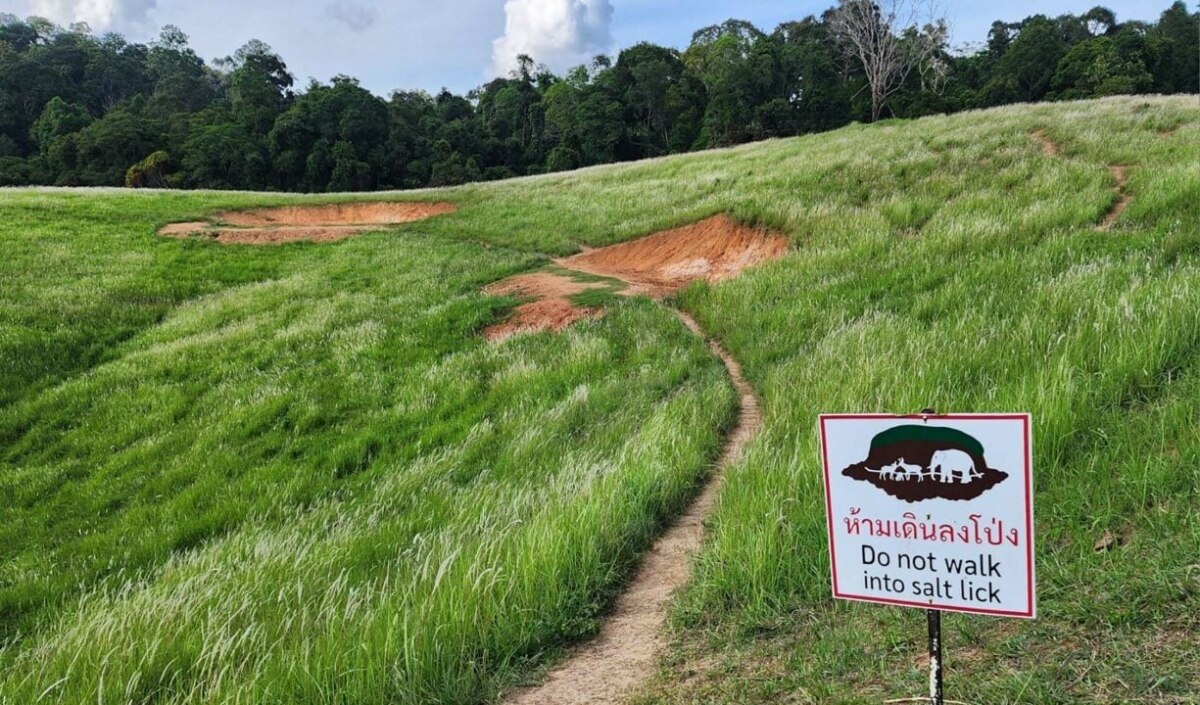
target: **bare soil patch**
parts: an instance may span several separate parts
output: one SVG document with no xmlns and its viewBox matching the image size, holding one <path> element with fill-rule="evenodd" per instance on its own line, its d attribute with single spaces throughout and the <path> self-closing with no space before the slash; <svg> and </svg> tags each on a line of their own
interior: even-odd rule
<svg viewBox="0 0 1200 705">
<path fill-rule="evenodd" d="M 510 318 L 483 331 L 484 338 L 492 342 L 501 342 L 515 335 L 550 330 L 561 330 L 581 319 L 598 315 L 600 311 L 575 305 L 568 297 L 590 289 L 602 288 L 604 284 L 576 281 L 568 277 L 548 272 L 537 272 L 515 276 L 489 286 L 484 291 L 491 294 L 532 297 L 533 301 L 518 306 Z"/>
<path fill-rule="evenodd" d="M 406 203 L 373 202 L 369 203 L 352 203 L 309 206 L 292 206 L 223 212 L 217 215 L 221 222 L 240 227 L 305 226 L 372 225 L 398 224 L 418 221 L 453 212 L 456 208 L 450 203 Z"/>
<path fill-rule="evenodd" d="M 279 228 L 237 228 L 219 229 L 212 232 L 212 238 L 221 244 L 244 245 L 278 245 L 293 242 L 334 242 L 344 240 L 376 228 L 365 226 L 334 226 L 308 227 L 292 226 Z"/>
<path fill-rule="evenodd" d="M 598 282 L 585 282 L 577 281 L 569 277 L 549 272 L 535 272 L 515 276 L 485 287 L 485 292 L 492 294 L 521 296 L 543 298 L 568 297 L 592 289 L 601 288 L 605 285 Z"/>
<path fill-rule="evenodd" d="M 705 520 L 713 509 L 727 468 L 741 459 L 746 445 L 761 426 L 762 420 L 756 396 L 742 375 L 740 365 L 715 341 L 709 340 L 710 348 L 726 367 L 740 397 L 740 412 L 737 426 L 727 439 L 724 451 L 707 486 L 677 523 L 661 536 L 648 553 L 629 587 L 617 600 L 613 612 L 594 639 L 575 650 L 537 686 L 518 689 L 505 698 L 508 705 L 616 705 L 624 701 L 649 681 L 654 673 L 656 659 L 667 645 L 664 627 L 671 598 L 691 577 L 691 556 L 700 548 Z M 699 337 L 707 338 L 697 322 L 685 313 L 676 311 L 683 323 Z"/>
<path fill-rule="evenodd" d="M 746 268 L 783 256 L 788 246 L 788 239 L 780 234 L 741 225 L 725 215 L 718 215 L 696 223 L 628 242 L 584 252 L 559 262 L 562 266 L 579 271 L 619 279 L 629 284 L 631 292 L 660 296 L 674 292 L 699 279 L 716 282 L 734 277 Z"/>
<path fill-rule="evenodd" d="M 186 238 L 194 235 L 203 233 L 212 228 L 211 224 L 207 222 L 183 222 L 179 223 L 172 223 L 164 226 L 157 232 L 161 236 L 179 238 Z"/>
<path fill-rule="evenodd" d="M 1122 165 L 1113 165 L 1108 168 L 1115 182 L 1114 190 L 1117 195 L 1117 199 L 1105 215 L 1098 229 L 1102 231 L 1108 231 L 1112 228 L 1131 202 L 1131 198 L 1126 191 L 1127 177 L 1127 167 Z"/>
<path fill-rule="evenodd" d="M 584 247 L 578 255 L 555 261 L 558 265 L 574 271 L 616 279 L 626 284 L 625 294 L 646 294 L 658 298 L 679 290 L 697 279 L 716 282 L 734 277 L 746 268 L 783 256 L 789 241 L 783 235 L 738 224 L 727 216 L 719 215 L 696 223 L 624 243 L 597 249 Z M 500 342 L 517 334 L 562 329 L 583 318 L 602 315 L 602 310 L 577 307 L 568 298 L 586 290 L 607 287 L 600 283 L 581 282 L 548 271 L 516 276 L 485 288 L 487 293 L 532 297 L 536 300 L 518 307 L 510 319 L 484 330 L 483 334 L 489 341 Z"/>
<path fill-rule="evenodd" d="M 1039 129 L 1031 134 L 1039 141 L 1043 154 L 1050 156 L 1058 156 L 1060 153 L 1060 149 L 1057 144 L 1050 139 L 1046 134 L 1044 130 Z"/>
<path fill-rule="evenodd" d="M 502 323 L 486 328 L 482 335 L 490 342 L 498 343 L 520 334 L 534 333 L 548 330 L 560 331 L 582 319 L 597 316 L 597 310 L 577 306 L 566 298 L 552 298 L 534 301 L 518 306 L 511 317 Z"/>
<path fill-rule="evenodd" d="M 159 229 L 159 235 L 180 238 L 202 236 L 223 244 L 250 245 L 275 245 L 301 241 L 314 242 L 335 242 L 387 226 L 417 221 L 455 211 L 455 206 L 447 203 L 356 203 L 255 209 L 244 211 L 228 211 L 217 214 L 218 224 L 207 222 L 174 223 Z"/>
</svg>

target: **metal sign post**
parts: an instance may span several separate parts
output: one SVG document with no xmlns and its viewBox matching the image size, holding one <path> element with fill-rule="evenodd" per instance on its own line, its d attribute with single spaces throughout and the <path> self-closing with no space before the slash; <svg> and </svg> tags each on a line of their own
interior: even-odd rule
<svg viewBox="0 0 1200 705">
<path fill-rule="evenodd" d="M 929 675 L 930 701 L 931 705 L 944 705 L 942 644 L 941 631 L 941 611 L 930 608 L 927 613 L 929 645 L 930 677 Z"/>
<path fill-rule="evenodd" d="M 931 705 L 944 705 L 943 668 L 941 625 L 941 611 L 934 609 L 928 609 L 927 614 L 928 637 L 929 643 L 929 663 L 930 673 L 929 678 L 930 700 Z M 927 407 L 921 413 L 927 425 L 929 416 L 936 416 L 936 410 Z"/>
</svg>

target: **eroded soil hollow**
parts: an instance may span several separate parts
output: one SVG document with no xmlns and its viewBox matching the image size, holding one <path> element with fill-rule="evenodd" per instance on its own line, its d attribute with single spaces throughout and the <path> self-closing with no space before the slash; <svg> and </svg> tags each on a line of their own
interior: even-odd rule
<svg viewBox="0 0 1200 705">
<path fill-rule="evenodd" d="M 718 282 L 736 276 L 745 269 L 782 256 L 786 251 L 789 242 L 784 235 L 742 225 L 725 215 L 718 215 L 693 224 L 655 234 L 632 241 L 584 252 L 561 261 L 563 267 L 596 275 L 616 278 L 628 283 L 633 293 L 644 293 L 659 297 L 679 290 L 696 280 Z"/>
<path fill-rule="evenodd" d="M 621 281 L 624 294 L 645 294 L 659 298 L 680 290 L 695 280 L 717 282 L 734 277 L 747 268 L 780 257 L 787 251 L 788 239 L 781 234 L 742 225 L 722 214 L 699 222 L 608 247 L 584 250 L 579 254 L 555 262 L 568 270 Z M 497 343 L 519 333 L 561 329 L 580 319 L 600 315 L 598 310 L 574 306 L 569 297 L 591 288 L 604 288 L 605 284 L 580 282 L 564 274 L 540 272 L 521 275 L 488 287 L 488 293 L 513 295 L 533 299 L 516 309 L 512 318 L 484 331 L 485 337 Z"/>
<path fill-rule="evenodd" d="M 215 222 L 194 222 L 169 224 L 158 231 L 161 236 L 181 238 L 197 236 L 211 239 L 223 244 L 256 245 L 274 245 L 292 242 L 330 242 L 342 240 L 370 231 L 393 225 L 414 222 L 453 212 L 456 208 L 450 203 L 404 203 L 372 202 L 265 208 L 217 213 Z"/>
<path fill-rule="evenodd" d="M 577 281 L 567 276 L 549 272 L 536 272 L 515 276 L 487 287 L 485 293 L 533 299 L 517 307 L 510 318 L 485 330 L 484 337 L 493 342 L 500 342 L 518 334 L 546 330 L 561 330 L 581 319 L 595 315 L 596 311 L 590 308 L 578 306 L 571 301 L 570 297 L 588 290 L 603 288 L 602 283 Z"/>
</svg>

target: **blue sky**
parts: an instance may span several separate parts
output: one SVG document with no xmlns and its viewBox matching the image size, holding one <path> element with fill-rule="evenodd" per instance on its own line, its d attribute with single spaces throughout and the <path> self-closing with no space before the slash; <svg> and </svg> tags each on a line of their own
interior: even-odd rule
<svg viewBox="0 0 1200 705">
<path fill-rule="evenodd" d="M 141 42 L 153 37 L 162 24 L 175 23 L 191 36 L 193 46 L 206 60 L 228 55 L 251 37 L 265 41 L 282 55 L 303 85 L 310 76 L 324 81 L 341 72 L 360 78 L 366 87 L 384 96 L 395 88 L 437 90 L 444 86 L 460 92 L 470 89 L 506 67 L 504 56 L 525 50 L 559 71 L 595 53 L 610 52 L 643 40 L 685 48 L 694 30 L 733 17 L 748 20 L 768 31 L 782 21 L 821 12 L 835 0 L 751 0 L 739 2 L 708 0 L 335 0 L 0 0 L 0 11 L 20 15 L 39 14 L 59 22 L 86 21 L 97 31 L 115 30 Z M 1171 0 L 990 0 L 940 0 L 953 29 L 953 43 L 984 40 L 992 20 L 1017 20 L 1032 14 L 1080 13 L 1099 3 L 1113 9 L 1120 19 L 1155 20 Z"/>
</svg>

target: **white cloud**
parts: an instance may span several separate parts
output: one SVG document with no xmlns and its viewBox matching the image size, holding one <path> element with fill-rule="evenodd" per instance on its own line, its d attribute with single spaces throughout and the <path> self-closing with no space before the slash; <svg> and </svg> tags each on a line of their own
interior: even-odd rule
<svg viewBox="0 0 1200 705">
<path fill-rule="evenodd" d="M 377 21 L 378 14 L 375 9 L 361 4 L 353 0 L 338 0 L 326 6 L 326 14 L 331 18 L 343 24 L 356 33 L 361 33 L 372 27 Z"/>
<path fill-rule="evenodd" d="M 613 8 L 610 0 L 507 0 L 505 4 L 506 23 L 505 34 L 493 42 L 493 60 L 491 71 L 493 75 L 504 75 L 516 67 L 516 57 L 521 54 L 530 55 L 537 61 L 559 70 L 590 59 L 594 55 L 608 51 L 613 43 L 611 31 Z"/>
<path fill-rule="evenodd" d="M 156 0 L 31 0 L 30 5 L 31 14 L 43 17 L 61 25 L 67 25 L 77 22 L 85 22 L 94 30 L 106 30 L 121 26 L 139 25 L 144 23 L 156 6 Z"/>
</svg>

